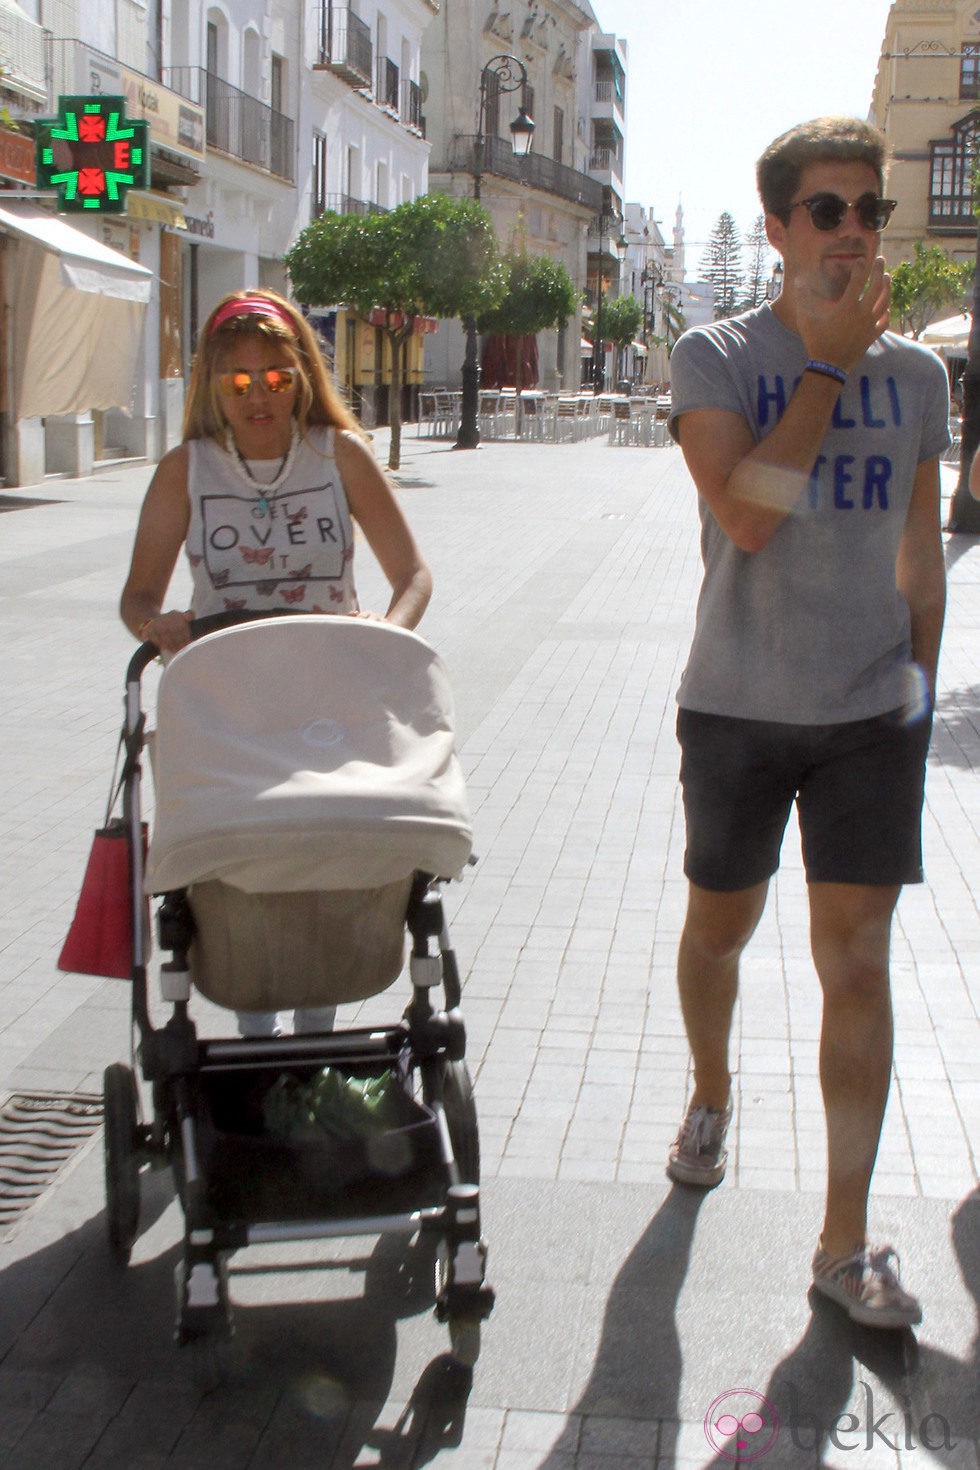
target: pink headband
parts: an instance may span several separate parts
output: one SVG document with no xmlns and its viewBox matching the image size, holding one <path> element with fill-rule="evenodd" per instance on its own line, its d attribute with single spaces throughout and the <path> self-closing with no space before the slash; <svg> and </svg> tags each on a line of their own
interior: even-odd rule
<svg viewBox="0 0 980 1470">
<path fill-rule="evenodd" d="M 210 336 L 228 321 L 238 316 L 251 315 L 259 315 L 278 320 L 286 326 L 291 336 L 296 337 L 296 330 L 294 322 L 288 313 L 276 303 L 264 297 L 252 296 L 230 300 L 218 309 L 213 319 L 210 330 Z"/>
</svg>

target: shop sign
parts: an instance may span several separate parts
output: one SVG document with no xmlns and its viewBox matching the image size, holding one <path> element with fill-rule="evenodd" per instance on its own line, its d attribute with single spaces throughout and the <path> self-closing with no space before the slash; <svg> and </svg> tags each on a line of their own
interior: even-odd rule
<svg viewBox="0 0 980 1470">
<path fill-rule="evenodd" d="M 0 127 L 0 176 L 34 186 L 36 176 L 35 171 L 35 148 L 33 139 Z"/>
</svg>

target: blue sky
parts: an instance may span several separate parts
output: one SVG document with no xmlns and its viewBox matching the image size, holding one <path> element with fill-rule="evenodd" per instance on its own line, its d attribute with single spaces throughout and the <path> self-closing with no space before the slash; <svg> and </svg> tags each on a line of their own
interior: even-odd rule
<svg viewBox="0 0 980 1470">
<path fill-rule="evenodd" d="M 744 233 L 760 211 L 754 185 L 754 161 L 772 139 L 796 123 L 824 113 L 867 116 L 890 0 L 687 0 L 591 0 L 602 28 L 625 38 L 629 45 L 626 181 L 627 199 L 652 207 L 669 242 L 679 195 L 684 205 L 688 276 L 695 275 L 703 244 L 722 211 L 729 210 Z"/>
</svg>

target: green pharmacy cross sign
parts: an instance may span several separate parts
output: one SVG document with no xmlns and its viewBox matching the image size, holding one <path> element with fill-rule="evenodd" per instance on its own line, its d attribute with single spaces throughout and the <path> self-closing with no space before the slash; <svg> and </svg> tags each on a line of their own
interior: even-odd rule
<svg viewBox="0 0 980 1470">
<path fill-rule="evenodd" d="M 124 210 L 127 189 L 149 187 L 149 157 L 148 122 L 125 118 L 126 99 L 122 96 L 60 96 L 58 118 L 38 120 L 35 125 L 36 178 L 38 187 L 57 189 L 60 209 L 69 212 L 95 211 L 120 213 Z"/>
</svg>

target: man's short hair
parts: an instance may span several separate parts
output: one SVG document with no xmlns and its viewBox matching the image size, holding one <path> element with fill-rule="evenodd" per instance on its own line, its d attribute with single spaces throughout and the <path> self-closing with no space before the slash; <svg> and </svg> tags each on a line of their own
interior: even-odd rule
<svg viewBox="0 0 980 1470">
<path fill-rule="evenodd" d="M 759 159 L 756 168 L 757 186 L 764 210 L 788 223 L 790 209 L 803 171 L 810 164 L 828 161 L 867 163 L 877 173 L 879 191 L 883 190 L 888 147 L 885 135 L 871 124 L 856 118 L 830 116 L 816 119 L 796 126 L 773 141 Z"/>
</svg>

